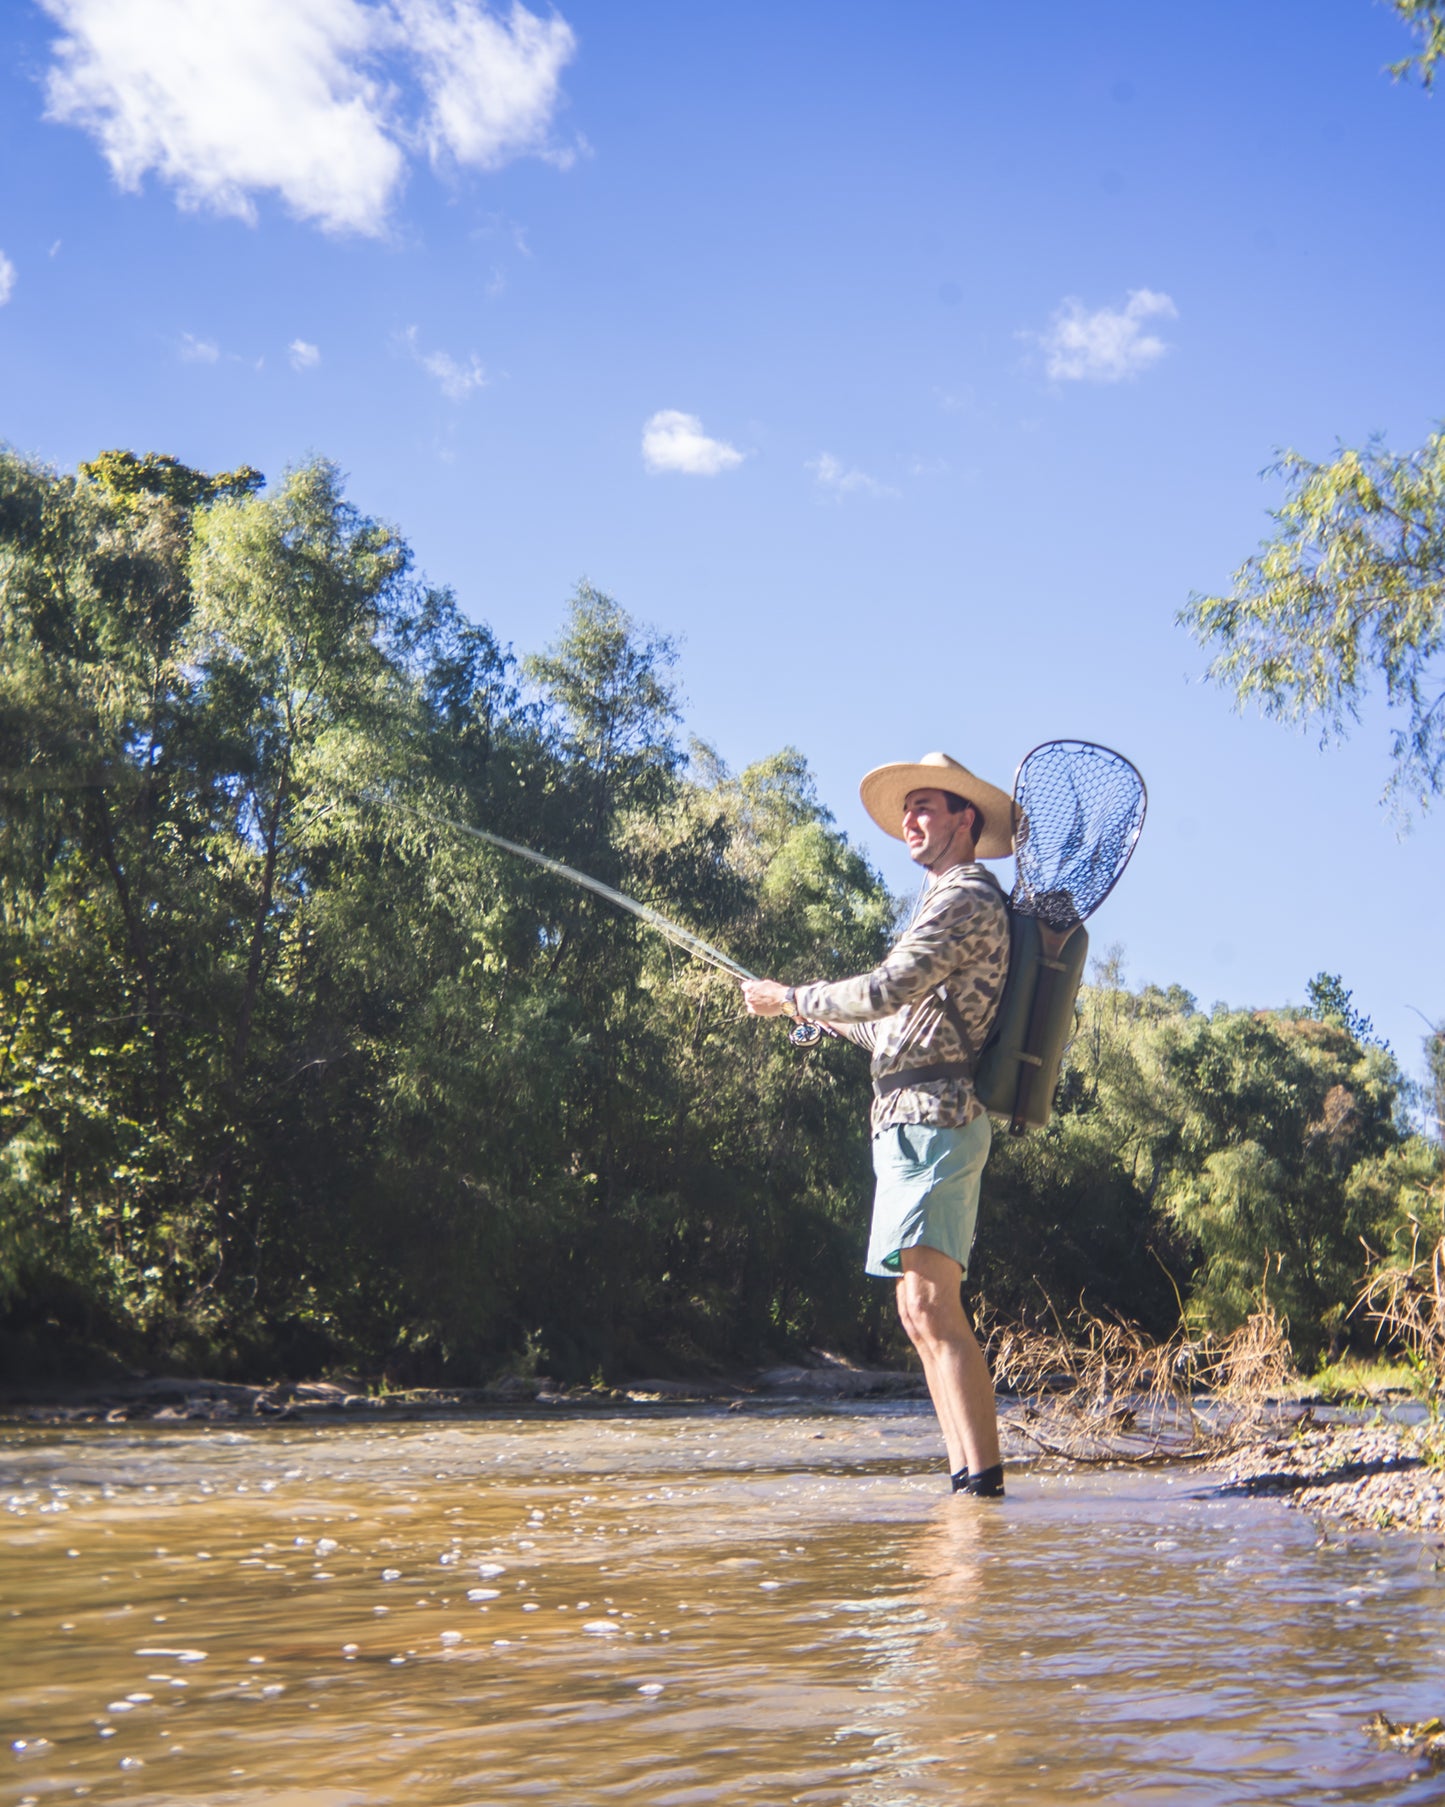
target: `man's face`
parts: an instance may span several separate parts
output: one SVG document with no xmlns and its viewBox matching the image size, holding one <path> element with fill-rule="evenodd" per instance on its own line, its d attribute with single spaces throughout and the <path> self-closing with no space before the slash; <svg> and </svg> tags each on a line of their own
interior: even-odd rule
<svg viewBox="0 0 1445 1807">
<path fill-rule="evenodd" d="M 906 796 L 902 821 L 903 837 L 914 862 L 929 867 L 948 850 L 955 834 L 965 833 L 971 818 L 967 813 L 951 814 L 944 793 L 936 789 L 918 789 Z"/>
</svg>

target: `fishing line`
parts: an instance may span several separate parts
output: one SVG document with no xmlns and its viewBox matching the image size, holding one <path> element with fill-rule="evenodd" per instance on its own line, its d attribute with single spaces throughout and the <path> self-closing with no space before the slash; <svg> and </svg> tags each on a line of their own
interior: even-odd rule
<svg viewBox="0 0 1445 1807">
<path fill-rule="evenodd" d="M 433 818 L 444 826 L 525 859 L 554 874 L 591 891 L 642 920 L 675 945 L 702 961 L 739 979 L 753 980 L 758 976 L 709 943 L 649 907 L 597 879 L 553 858 L 487 830 L 476 828 L 449 818 Z"/>
<path fill-rule="evenodd" d="M 589 890 L 644 922 L 677 948 L 739 980 L 753 980 L 759 977 L 716 947 L 647 906 L 590 875 L 506 837 L 439 815 L 427 819 L 524 859 L 561 878 Z M 821 1025 L 795 1019 L 789 1030 L 789 1041 L 799 1048 L 815 1046 L 824 1032 Z M 391 806 L 411 809 L 406 805 L 395 804 Z"/>
</svg>

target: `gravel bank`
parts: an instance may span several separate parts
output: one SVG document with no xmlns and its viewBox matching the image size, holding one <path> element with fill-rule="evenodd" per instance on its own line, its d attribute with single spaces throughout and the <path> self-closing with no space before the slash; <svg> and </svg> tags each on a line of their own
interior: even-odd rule
<svg viewBox="0 0 1445 1807">
<path fill-rule="evenodd" d="M 1258 1440 L 1233 1453 L 1222 1466 L 1225 1493 L 1282 1496 L 1287 1503 L 1364 1529 L 1401 1528 L 1445 1537 L 1445 1465 L 1438 1432 L 1432 1461 L 1427 1427 L 1392 1424 L 1352 1425 L 1316 1425 L 1306 1422 L 1290 1434 Z"/>
</svg>

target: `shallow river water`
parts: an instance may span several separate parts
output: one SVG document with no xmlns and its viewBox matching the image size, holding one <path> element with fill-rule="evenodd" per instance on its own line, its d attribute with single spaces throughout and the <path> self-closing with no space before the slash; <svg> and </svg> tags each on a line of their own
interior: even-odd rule
<svg viewBox="0 0 1445 1807">
<path fill-rule="evenodd" d="M 1375 1710 L 1413 1721 L 1445 1708 L 1445 1580 L 1418 1539 L 1335 1534 L 1275 1502 L 1218 1497 L 1197 1470 L 1013 1470 L 1002 1507 L 948 1497 L 925 1408 L 894 1406 L 846 1410 L 248 1428 L 134 1426 L 0 1432 L 0 1658 L 4 1661 L 4 1800 L 212 1804 L 216 1807 L 490 1807 L 494 1803 L 807 1803 L 886 1807 L 937 1802 L 1297 1803 L 1442 1801 L 1445 1778 L 1369 1742 L 1361 1723 Z"/>
</svg>

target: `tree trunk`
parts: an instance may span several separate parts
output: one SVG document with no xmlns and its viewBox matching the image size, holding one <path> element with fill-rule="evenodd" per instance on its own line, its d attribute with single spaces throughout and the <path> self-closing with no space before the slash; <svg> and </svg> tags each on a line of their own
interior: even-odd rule
<svg viewBox="0 0 1445 1807">
<path fill-rule="evenodd" d="M 237 1023 L 232 1060 L 233 1088 L 239 1088 L 248 1050 L 263 967 L 266 925 L 273 899 L 281 817 L 287 787 L 288 769 L 283 765 L 267 826 L 260 898 L 252 930 L 246 977 Z"/>
<path fill-rule="evenodd" d="M 127 876 L 118 856 L 110 814 L 103 792 L 95 792 L 94 815 L 98 831 L 100 857 L 112 880 L 123 915 L 129 952 L 142 981 L 146 1002 L 146 1018 L 154 1050 L 157 1087 L 160 1101 L 164 1104 L 170 1091 L 168 1047 L 162 1024 L 161 1000 L 142 925 L 136 913 Z"/>
</svg>

